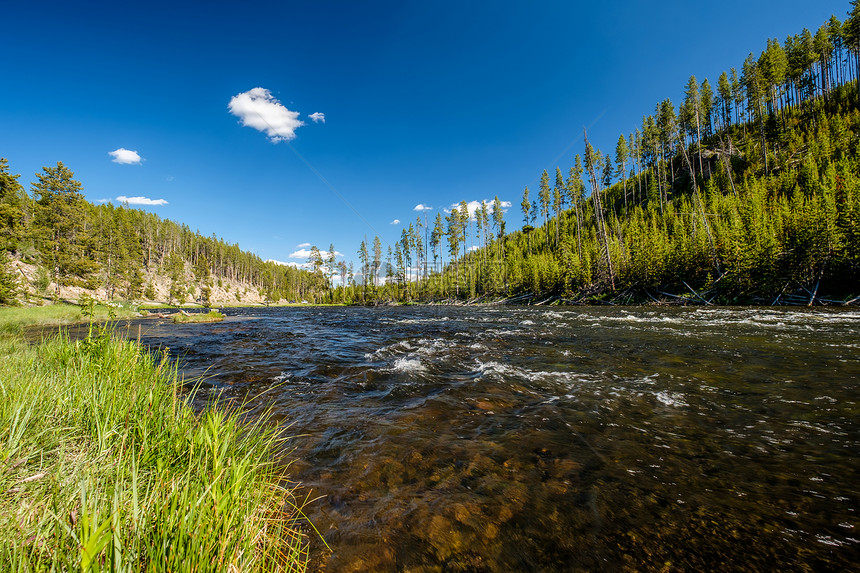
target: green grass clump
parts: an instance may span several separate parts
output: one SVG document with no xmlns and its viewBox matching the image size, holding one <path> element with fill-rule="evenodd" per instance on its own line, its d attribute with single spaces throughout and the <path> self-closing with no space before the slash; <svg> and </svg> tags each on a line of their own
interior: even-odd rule
<svg viewBox="0 0 860 573">
<path fill-rule="evenodd" d="M 97 335 L 75 342 L 61 336 L 31 346 L 16 336 L 0 337 L 0 571 L 304 571 L 306 566 L 306 543 L 297 528 L 301 514 L 292 491 L 283 487 L 283 469 L 273 461 L 283 447 L 283 438 L 264 417 L 249 422 L 237 409 L 215 404 L 197 415 L 180 395 L 181 383 L 176 369 L 165 357 L 158 361 L 134 342 L 117 339 L 97 329 Z"/>
<path fill-rule="evenodd" d="M 218 311 L 212 310 L 207 313 L 174 313 L 172 316 L 172 323 L 199 323 L 218 322 L 224 320 L 224 315 Z"/>
</svg>

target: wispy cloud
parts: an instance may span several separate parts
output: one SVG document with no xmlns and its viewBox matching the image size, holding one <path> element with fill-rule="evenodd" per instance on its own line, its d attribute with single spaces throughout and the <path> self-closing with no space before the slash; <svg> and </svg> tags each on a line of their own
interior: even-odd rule
<svg viewBox="0 0 860 573">
<path fill-rule="evenodd" d="M 289 110 L 274 97 L 268 89 L 258 87 L 232 97 L 228 106 L 229 112 L 240 118 L 241 124 L 265 133 L 273 143 L 296 138 L 295 130 L 305 124 L 299 118 L 299 112 Z"/>
<path fill-rule="evenodd" d="M 325 114 L 320 112 L 316 112 L 314 113 L 309 115 L 308 117 L 315 123 L 325 123 Z"/>
<path fill-rule="evenodd" d="M 137 151 L 130 150 L 123 148 L 119 148 L 115 150 L 108 152 L 108 155 L 112 157 L 112 161 L 119 164 L 128 164 L 132 165 L 136 164 L 139 165 L 143 160 Z"/>
<path fill-rule="evenodd" d="M 398 225 L 402 222 L 398 219 L 395 219 L 390 222 L 391 225 Z"/>
<path fill-rule="evenodd" d="M 130 205 L 137 205 L 160 206 L 166 205 L 169 203 L 164 199 L 152 199 L 140 196 L 134 197 L 118 196 L 115 200 L 121 203 L 126 203 Z"/>
<path fill-rule="evenodd" d="M 299 244 L 295 247 L 298 249 L 308 248 L 312 246 L 311 243 L 307 242 Z"/>
<path fill-rule="evenodd" d="M 425 211 L 432 210 L 432 207 L 422 204 L 417 204 L 412 210 L 420 212 Z"/>
</svg>

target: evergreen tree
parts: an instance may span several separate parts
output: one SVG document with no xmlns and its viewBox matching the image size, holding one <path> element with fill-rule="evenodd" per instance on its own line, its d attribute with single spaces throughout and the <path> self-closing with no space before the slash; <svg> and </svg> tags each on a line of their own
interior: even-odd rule
<svg viewBox="0 0 860 573">
<path fill-rule="evenodd" d="M 86 277 L 94 270 L 95 264 L 85 250 L 84 241 L 85 201 L 81 193 L 82 187 L 81 183 L 74 179 L 74 174 L 59 161 L 56 167 L 44 167 L 42 173 L 37 175 L 38 181 L 32 184 L 32 190 L 35 203 L 35 225 L 39 231 L 38 245 L 44 261 L 49 262 L 53 271 L 53 278 L 55 285 L 55 296 L 59 297 L 60 284 L 66 284 L 74 276 Z"/>
<path fill-rule="evenodd" d="M 698 84 L 695 76 L 691 76 L 685 90 L 685 101 L 683 107 L 683 122 L 687 126 L 691 137 L 695 142 L 697 147 L 699 163 L 699 173 L 703 172 L 701 149 L 701 99 Z"/>
<path fill-rule="evenodd" d="M 360 272 L 362 276 L 362 287 L 361 291 L 362 295 L 362 302 L 365 302 L 367 298 L 367 287 L 370 274 L 370 270 L 369 255 L 365 238 L 361 243 L 358 253 L 360 264 L 361 262 Z"/>
<path fill-rule="evenodd" d="M 562 220 L 562 213 L 564 206 L 564 200 L 566 193 L 566 189 L 564 179 L 560 168 L 556 166 L 555 183 L 553 189 L 553 197 L 552 202 L 553 214 L 555 221 L 555 249 L 559 248 L 559 240 L 560 228 Z"/>
<path fill-rule="evenodd" d="M 731 91 L 735 110 L 735 123 L 740 124 L 740 108 L 744 101 L 743 91 L 741 82 L 740 82 L 736 68 L 732 67 L 730 70 L 731 75 L 730 78 Z"/>
<path fill-rule="evenodd" d="M 701 110 L 706 136 L 713 133 L 712 115 L 714 104 L 714 98 L 713 91 L 707 78 L 705 78 L 701 85 L 700 94 Z"/>
<path fill-rule="evenodd" d="M 539 198 L 540 212 L 544 221 L 545 238 L 548 244 L 549 242 L 548 216 L 551 197 L 548 172 L 544 169 L 540 179 Z"/>
<path fill-rule="evenodd" d="M 23 187 L 18 181 L 20 175 L 12 175 L 9 171 L 7 158 L 0 158 L 0 252 L 14 252 L 18 250 L 25 230 L 25 210 L 27 206 L 27 197 Z"/>
<path fill-rule="evenodd" d="M 731 84 L 725 71 L 719 75 L 717 91 L 718 95 L 717 104 L 721 119 L 722 126 L 729 126 L 731 123 L 731 113 L 733 102 Z"/>
<path fill-rule="evenodd" d="M 628 159 L 628 152 L 627 142 L 623 134 L 620 134 L 616 146 L 616 156 L 615 160 L 616 166 L 616 176 L 621 178 L 625 211 L 626 212 L 628 207 L 627 198 L 626 164 Z"/>
<path fill-rule="evenodd" d="M 432 248 L 434 259 L 434 272 L 436 269 L 436 260 L 441 256 L 440 246 L 442 238 L 445 234 L 442 217 L 441 213 L 437 212 L 430 238 L 430 244 Z"/>
</svg>

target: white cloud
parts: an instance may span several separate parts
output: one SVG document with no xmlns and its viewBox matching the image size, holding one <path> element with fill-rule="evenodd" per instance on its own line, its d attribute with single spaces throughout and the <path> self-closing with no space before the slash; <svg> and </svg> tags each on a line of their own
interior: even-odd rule
<svg viewBox="0 0 860 573">
<path fill-rule="evenodd" d="M 312 246 L 311 243 L 307 242 L 299 244 L 295 247 L 299 249 L 308 248 Z"/>
<path fill-rule="evenodd" d="M 166 205 L 169 203 L 164 199 L 152 199 L 140 196 L 134 197 L 118 196 L 115 200 L 121 203 L 127 203 L 130 205 L 138 205 L 159 206 Z"/>
<path fill-rule="evenodd" d="M 475 220 L 475 211 L 481 207 L 482 202 L 472 200 L 474 201 L 467 202 L 467 208 L 469 213 L 470 219 Z M 487 204 L 487 209 L 488 213 L 492 214 L 494 210 L 494 201 L 490 200 L 483 200 L 483 202 Z M 449 213 L 456 209 L 460 209 L 460 203 L 455 203 L 450 206 L 450 209 L 444 209 L 445 213 Z M 500 201 L 502 208 L 505 209 L 510 208 L 513 204 L 509 201 Z"/>
<path fill-rule="evenodd" d="M 389 224 L 394 225 L 398 225 L 402 222 L 398 219 L 395 219 Z"/>
<path fill-rule="evenodd" d="M 290 261 L 286 262 L 273 259 L 269 259 L 264 262 L 268 262 L 283 266 L 292 267 L 302 269 L 308 269 L 312 266 L 308 263 L 299 263 Z"/>
<path fill-rule="evenodd" d="M 316 112 L 314 113 L 309 115 L 309 118 L 315 123 L 325 123 L 325 114 L 320 112 Z"/>
<path fill-rule="evenodd" d="M 295 259 L 308 259 L 311 254 L 311 250 L 306 248 L 302 248 L 288 255 L 288 258 Z M 329 255 L 329 251 L 320 250 L 320 254 L 323 259 L 327 258 Z M 335 250 L 335 257 L 344 257 L 343 253 L 339 252 Z"/>
<path fill-rule="evenodd" d="M 288 258 L 302 259 L 306 259 L 310 256 L 311 252 L 308 248 L 303 248 L 288 254 Z"/>
<path fill-rule="evenodd" d="M 479 249 L 480 247 L 476 245 L 473 245 L 469 247 L 468 251 L 475 251 Z"/>
<path fill-rule="evenodd" d="M 112 161 L 119 164 L 135 164 L 139 165 L 143 160 L 137 151 L 130 150 L 123 148 L 119 148 L 115 150 L 107 153 L 112 157 Z"/>
<path fill-rule="evenodd" d="M 270 91 L 260 86 L 247 92 L 243 92 L 231 98 L 228 106 L 230 113 L 240 118 L 242 125 L 250 127 L 266 133 L 272 142 L 278 142 L 284 140 L 291 140 L 296 137 L 295 130 L 306 124 L 298 119 L 299 112 L 289 110 L 273 97 Z"/>
<path fill-rule="evenodd" d="M 475 219 L 475 211 L 481 207 L 481 203 L 473 200 L 467 203 L 467 207 L 469 214 L 470 219 Z M 450 205 L 450 210 L 456 209 L 460 209 L 460 203 Z"/>
<path fill-rule="evenodd" d="M 413 209 L 415 211 L 419 211 L 417 212 L 432 210 L 432 207 L 425 205 L 421 204 L 417 204 Z"/>
</svg>

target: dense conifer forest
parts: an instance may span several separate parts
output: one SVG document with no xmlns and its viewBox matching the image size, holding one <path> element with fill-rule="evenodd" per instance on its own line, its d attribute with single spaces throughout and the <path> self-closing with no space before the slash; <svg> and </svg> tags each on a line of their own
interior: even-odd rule
<svg viewBox="0 0 860 573">
<path fill-rule="evenodd" d="M 102 290 L 106 299 L 165 299 L 169 302 L 208 301 L 217 283 L 221 294 L 232 286 L 237 303 L 250 291 L 260 300 L 359 303 L 438 301 L 759 303 L 770 304 L 857 303 L 860 284 L 860 9 L 855 0 L 844 23 L 834 16 L 813 32 L 805 29 L 782 40 L 768 39 L 758 56 L 751 52 L 741 66 L 722 72 L 715 83 L 690 76 L 681 102 L 661 101 L 628 134 L 620 134 L 612 152 L 593 148 L 583 130 L 584 149 L 568 167 L 542 172 L 537 190 L 523 189 L 518 217 L 498 199 L 471 206 L 465 202 L 432 220 L 419 218 L 403 230 L 400 240 L 384 248 L 379 237 L 360 243 L 358 269 L 334 258 L 332 245 L 326 258 L 313 246 L 308 271 L 266 262 L 214 236 L 208 237 L 143 210 L 87 203 L 81 194 L 82 186 L 64 164 L 44 168 L 27 194 L 5 159 L 0 159 L 0 247 L 6 255 L 0 274 L 0 302 L 11 302 L 22 293 L 22 280 L 8 262 L 10 257 L 39 266 L 29 290 L 57 298 L 63 284 Z M 166 293 L 157 292 L 153 283 L 159 276 L 170 282 Z"/>
<path fill-rule="evenodd" d="M 741 67 L 722 72 L 715 83 L 690 76 L 681 102 L 661 101 L 628 134 L 620 134 L 612 153 L 593 148 L 584 132 L 584 149 L 569 168 L 541 173 L 538 190 L 524 189 L 520 206 L 522 227 L 508 234 L 500 199 L 471 208 L 465 202 L 429 223 L 419 219 L 403 231 L 402 239 L 383 256 L 378 238 L 372 247 L 362 242 L 359 274 L 369 279 L 351 287 L 357 300 L 398 300 L 429 299 L 595 302 L 659 301 L 664 302 L 797 304 L 856 302 L 860 289 L 860 109 L 860 7 L 854 2 L 845 23 L 833 16 L 814 33 L 806 29 L 782 41 L 770 38 L 759 55 L 751 53 Z"/>
</svg>

